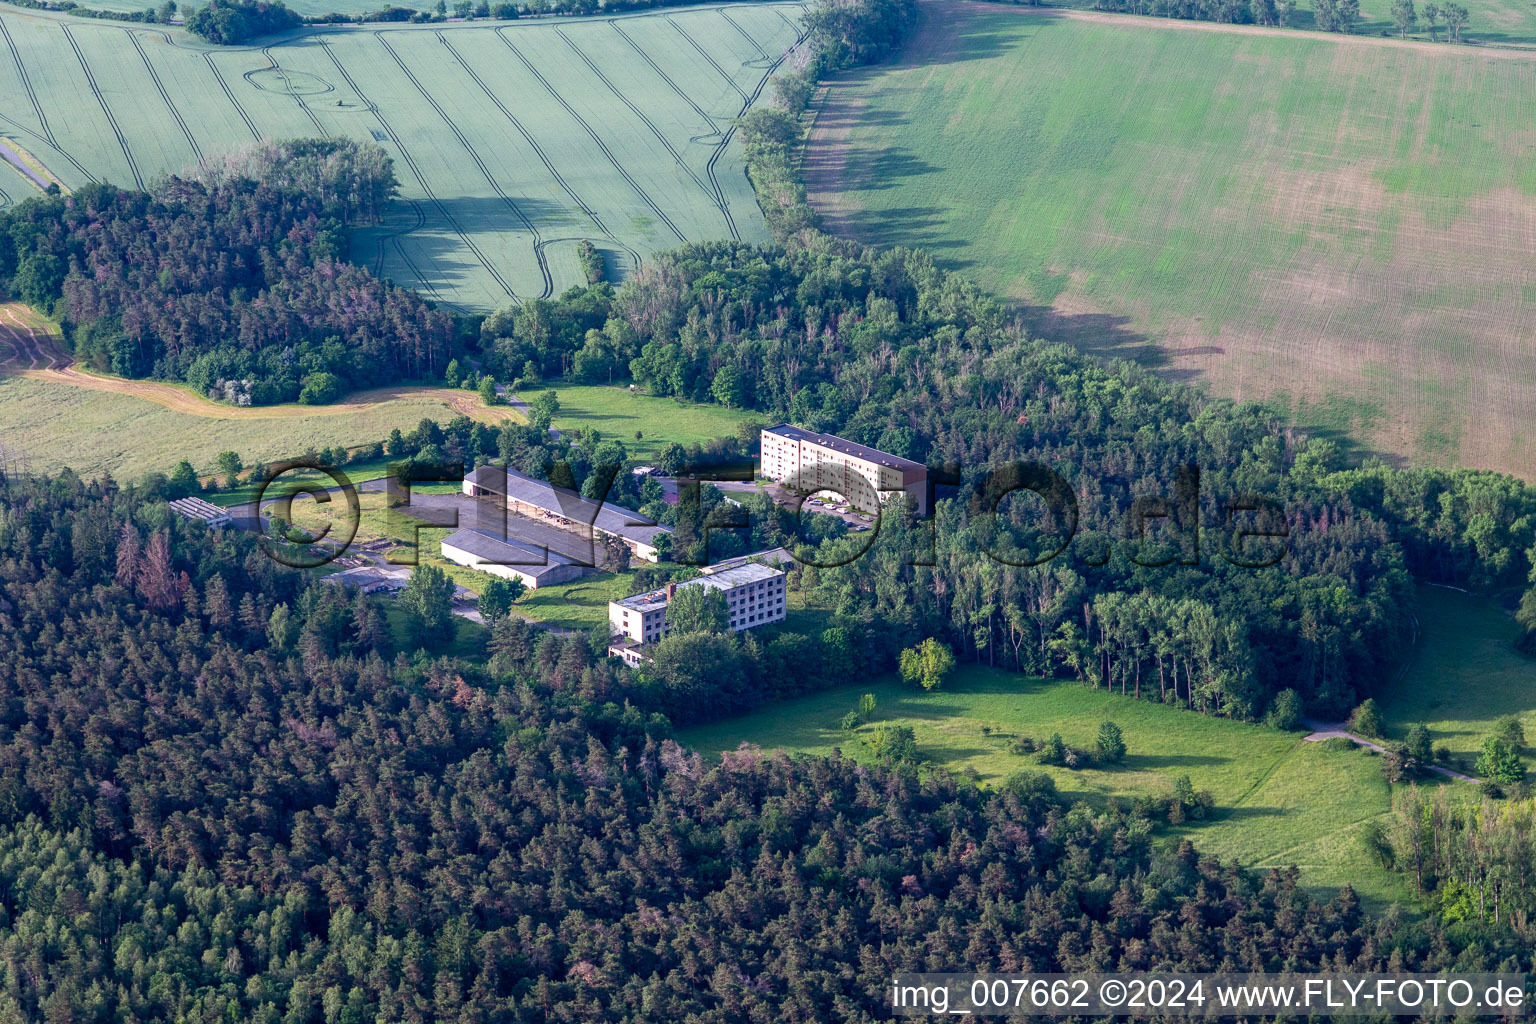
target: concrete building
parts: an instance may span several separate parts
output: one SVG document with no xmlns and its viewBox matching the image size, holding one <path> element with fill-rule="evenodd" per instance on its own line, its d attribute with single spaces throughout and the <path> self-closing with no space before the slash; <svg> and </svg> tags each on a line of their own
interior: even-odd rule
<svg viewBox="0 0 1536 1024">
<path fill-rule="evenodd" d="M 370 566 L 360 566 L 331 574 L 322 578 L 323 582 L 339 586 L 352 586 L 368 594 L 395 592 L 405 588 L 408 576 L 395 574 Z"/>
<path fill-rule="evenodd" d="M 443 557 L 458 564 L 504 578 L 521 580 L 528 589 L 576 580 L 591 570 L 570 558 L 552 550 L 544 552 L 532 546 L 479 529 L 460 529 L 441 540 L 441 550 Z"/>
<path fill-rule="evenodd" d="M 853 506 L 869 512 L 877 511 L 880 502 L 897 493 L 906 493 L 913 498 L 921 514 L 928 513 L 927 468 L 920 463 L 884 452 L 832 435 L 806 430 L 787 424 L 762 429 L 760 475 L 802 491 L 813 492 L 825 489 L 840 494 Z"/>
<path fill-rule="evenodd" d="M 527 476 L 514 470 L 489 465 L 478 467 L 466 476 L 463 485 L 463 494 L 473 497 L 495 494 L 505 495 L 509 511 L 535 519 L 551 522 L 563 528 L 584 533 L 589 526 L 595 538 L 616 537 L 628 547 L 635 557 L 652 562 L 659 561 L 658 538 L 672 530 L 633 511 L 615 505 L 598 503 L 568 491 L 558 490 L 548 482 Z"/>
<path fill-rule="evenodd" d="M 219 528 L 229 526 L 232 520 L 230 512 L 201 498 L 195 497 L 189 497 L 170 501 L 168 504 L 172 511 L 188 521 L 201 522 L 211 528 Z"/>
<path fill-rule="evenodd" d="M 666 608 L 677 591 L 689 587 L 709 587 L 720 591 L 725 599 L 730 630 L 740 631 L 783 620 L 785 616 L 785 573 L 757 562 L 722 569 L 678 584 L 669 584 L 664 588 L 610 602 L 610 633 L 620 634 L 639 645 L 658 642 L 666 634 Z"/>
</svg>

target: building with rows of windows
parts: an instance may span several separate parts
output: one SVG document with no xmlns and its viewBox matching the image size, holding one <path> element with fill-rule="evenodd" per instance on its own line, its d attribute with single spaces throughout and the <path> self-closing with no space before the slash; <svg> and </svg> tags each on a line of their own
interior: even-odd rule
<svg viewBox="0 0 1536 1024">
<path fill-rule="evenodd" d="M 632 665 L 646 659 L 640 647 L 659 641 L 666 633 L 666 607 L 678 589 L 689 587 L 710 587 L 721 591 L 726 603 L 730 630 L 740 631 L 783 620 L 785 616 L 786 577 L 783 571 L 759 563 L 746 563 L 717 569 L 685 582 L 611 602 L 609 606 L 611 634 L 621 634 L 626 639 L 614 642 L 609 651 Z"/>
<path fill-rule="evenodd" d="M 804 492 L 831 491 L 839 494 L 853 506 L 869 512 L 878 511 L 879 503 L 894 494 L 905 493 L 913 498 L 921 515 L 928 512 L 927 469 L 923 464 L 841 438 L 784 424 L 761 430 L 760 475 Z"/>
</svg>

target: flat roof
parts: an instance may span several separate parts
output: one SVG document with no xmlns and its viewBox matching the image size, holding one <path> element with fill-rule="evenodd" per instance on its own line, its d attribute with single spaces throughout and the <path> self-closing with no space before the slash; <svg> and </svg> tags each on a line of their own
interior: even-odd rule
<svg viewBox="0 0 1536 1024">
<path fill-rule="evenodd" d="M 531 477 L 511 469 L 506 469 L 503 482 L 501 466 L 483 465 L 472 471 L 469 479 L 477 487 L 507 496 L 545 511 L 578 522 L 590 522 L 597 530 L 653 546 L 658 535 L 672 533 L 671 529 L 655 522 L 637 512 L 607 503 L 601 504 L 569 491 L 558 490 L 548 482 Z"/>
<path fill-rule="evenodd" d="M 515 540 L 498 536 L 493 532 L 466 527 L 444 537 L 440 544 L 454 547 L 492 562 L 505 565 L 517 571 L 536 576 L 556 567 L 580 564 L 576 560 L 550 548 L 542 554 L 537 547 Z"/>
<path fill-rule="evenodd" d="M 401 578 L 376 567 L 368 566 L 360 566 L 334 573 L 322 578 L 324 582 L 365 587 L 376 584 L 383 584 L 391 587 L 404 588 L 405 582 Z"/>
<path fill-rule="evenodd" d="M 814 444 L 829 449 L 854 455 L 867 461 L 893 468 L 906 470 L 926 468 L 923 464 L 833 435 L 820 433 L 786 424 L 781 424 L 771 427 L 763 428 L 765 433 L 771 433 L 790 440 Z"/>
<path fill-rule="evenodd" d="M 193 520 L 207 520 L 228 519 L 232 516 L 228 509 L 217 506 L 198 497 L 187 497 L 168 502 L 169 507 L 175 512 L 185 518 Z"/>
<path fill-rule="evenodd" d="M 691 579 L 677 584 L 679 590 L 692 586 L 707 586 L 724 592 L 757 582 L 784 576 L 782 571 L 757 563 L 747 563 Z M 667 590 L 662 588 L 624 598 L 614 602 L 625 608 L 645 612 L 667 606 Z"/>
</svg>

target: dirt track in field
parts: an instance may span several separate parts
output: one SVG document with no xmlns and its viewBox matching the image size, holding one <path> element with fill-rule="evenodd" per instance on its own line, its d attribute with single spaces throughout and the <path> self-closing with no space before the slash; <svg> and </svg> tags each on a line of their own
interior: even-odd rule
<svg viewBox="0 0 1536 1024">
<path fill-rule="evenodd" d="M 0 375 L 16 376 L 140 398 L 179 413 L 214 419 L 264 419 L 352 414 L 399 399 L 421 397 L 437 399 L 454 412 L 488 423 L 519 419 L 517 412 L 509 407 L 486 407 L 476 393 L 425 386 L 402 386 L 371 389 L 350 393 L 347 401 L 323 406 L 290 405 L 245 407 L 226 405 L 202 397 L 185 387 L 160 382 L 124 379 L 76 369 L 71 358 L 62 351 L 49 327 L 39 325 L 24 305 L 0 302 Z"/>
</svg>

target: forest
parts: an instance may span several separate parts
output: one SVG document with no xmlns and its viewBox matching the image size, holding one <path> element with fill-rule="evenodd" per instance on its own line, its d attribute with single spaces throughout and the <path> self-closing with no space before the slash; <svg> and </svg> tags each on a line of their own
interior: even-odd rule
<svg viewBox="0 0 1536 1024">
<path fill-rule="evenodd" d="M 499 625 L 484 665 L 389 650 L 370 598 L 344 593 L 266 559 L 253 536 L 186 524 L 134 489 L 64 477 L 0 482 L 0 783 L 0 906 L 5 916 L 0 1021 L 442 1021 L 876 1021 L 890 972 L 944 962 L 1005 971 L 1167 968 L 1491 969 L 1521 962 L 1512 938 L 1490 925 L 1368 917 L 1348 888 L 1326 901 L 1308 894 L 1292 869 L 1256 874 L 1202 856 L 1187 843 L 1157 853 L 1148 819 L 1065 802 L 1044 779 L 1025 773 L 992 792 L 942 774 L 744 751 L 711 766 L 669 740 L 669 721 L 622 702 L 621 671 L 574 638 Z"/>
<path fill-rule="evenodd" d="M 0 282 L 10 294 L 58 319 L 80 363 L 121 376 L 183 381 L 205 394 L 239 404 L 333 401 L 338 388 L 441 376 L 455 341 L 456 321 L 409 291 L 393 286 L 346 259 L 349 229 L 375 222 L 397 186 L 389 159 L 379 147 L 329 139 L 255 144 L 214 162 L 194 178 L 170 177 L 147 193 L 94 183 L 67 196 L 40 196 L 0 212 Z"/>
</svg>

